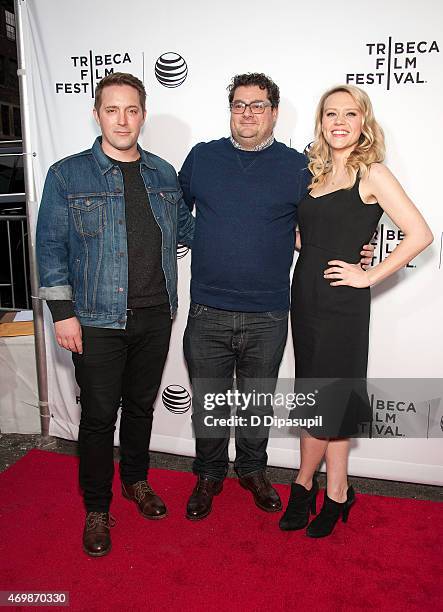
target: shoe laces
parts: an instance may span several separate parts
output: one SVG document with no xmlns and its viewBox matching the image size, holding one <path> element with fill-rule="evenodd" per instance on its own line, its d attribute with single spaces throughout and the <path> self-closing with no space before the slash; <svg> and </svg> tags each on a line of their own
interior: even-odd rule
<svg viewBox="0 0 443 612">
<path fill-rule="evenodd" d="M 256 486 L 257 486 L 257 490 L 262 490 L 269 487 L 269 482 L 265 473 L 264 472 L 260 472 L 256 474 L 254 478 Z"/>
<path fill-rule="evenodd" d="M 154 494 L 154 492 L 147 482 L 148 481 L 140 481 L 134 484 L 134 493 L 135 499 L 139 502 L 141 502 L 147 494 Z"/>
<path fill-rule="evenodd" d="M 91 530 L 101 525 L 102 526 L 110 528 L 115 526 L 116 522 L 115 518 L 109 513 L 105 512 L 88 512 L 86 519 L 86 526 L 87 530 Z"/>
<path fill-rule="evenodd" d="M 206 478 L 204 479 L 200 478 L 198 481 L 196 490 L 201 493 L 208 493 L 211 488 L 212 488 L 213 484 L 215 481 L 211 479 Z"/>
</svg>

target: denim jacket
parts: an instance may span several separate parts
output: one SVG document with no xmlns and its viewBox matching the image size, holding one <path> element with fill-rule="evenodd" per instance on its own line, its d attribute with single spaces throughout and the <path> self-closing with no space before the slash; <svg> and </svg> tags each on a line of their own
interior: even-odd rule
<svg viewBox="0 0 443 612">
<path fill-rule="evenodd" d="M 128 282 L 127 242 L 123 177 L 120 168 L 105 155 L 101 147 L 101 139 L 97 138 L 92 148 L 57 162 L 50 167 L 46 179 L 38 218 L 36 243 L 40 280 L 39 298 L 50 300 L 72 300 L 76 316 L 83 325 L 122 329 L 126 327 Z M 182 243 L 191 246 L 194 229 L 194 219 L 183 200 L 174 168 L 164 160 L 138 147 L 140 155 L 140 171 L 146 188 L 149 204 L 162 233 L 162 262 L 172 317 L 177 310 L 177 244 Z"/>
</svg>

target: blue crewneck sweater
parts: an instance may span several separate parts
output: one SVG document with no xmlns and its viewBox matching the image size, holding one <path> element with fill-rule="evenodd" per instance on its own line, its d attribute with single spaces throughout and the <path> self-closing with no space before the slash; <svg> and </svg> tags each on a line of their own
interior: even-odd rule
<svg viewBox="0 0 443 612">
<path fill-rule="evenodd" d="M 216 308 L 233 311 L 259 312 L 289 309 L 289 273 L 293 258 L 298 203 L 304 196 L 310 179 L 305 156 L 277 141 L 264 150 L 257 152 L 237 150 L 227 137 L 216 141 L 197 144 L 188 155 L 179 174 L 179 178 L 186 202 L 191 210 L 196 206 L 196 222 L 192 253 L 191 300 L 195 302 Z"/>
</svg>

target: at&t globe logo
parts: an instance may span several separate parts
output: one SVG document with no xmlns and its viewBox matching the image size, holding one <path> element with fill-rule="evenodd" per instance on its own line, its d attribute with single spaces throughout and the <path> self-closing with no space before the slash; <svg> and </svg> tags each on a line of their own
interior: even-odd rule
<svg viewBox="0 0 443 612">
<path fill-rule="evenodd" d="M 177 247 L 177 259 L 180 259 L 185 257 L 189 251 L 189 249 L 187 246 L 182 244 L 178 244 Z"/>
<path fill-rule="evenodd" d="M 191 397 L 188 391 L 183 387 L 179 385 L 170 385 L 164 389 L 162 395 L 162 400 L 164 405 L 171 413 L 182 414 L 188 411 L 191 405 Z"/>
<path fill-rule="evenodd" d="M 182 56 L 173 52 L 168 52 L 161 55 L 157 60 L 155 66 L 155 75 L 160 84 L 169 88 L 179 87 L 185 80 L 188 74 L 188 70 L 186 62 Z"/>
</svg>

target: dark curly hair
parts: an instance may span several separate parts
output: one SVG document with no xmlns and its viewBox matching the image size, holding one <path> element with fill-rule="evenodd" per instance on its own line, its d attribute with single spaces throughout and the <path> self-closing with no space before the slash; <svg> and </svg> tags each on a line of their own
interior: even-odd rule
<svg viewBox="0 0 443 612">
<path fill-rule="evenodd" d="M 267 90 L 267 96 L 273 108 L 278 108 L 280 98 L 279 87 L 268 77 L 262 73 L 247 73 L 245 74 L 237 75 L 232 78 L 231 84 L 227 87 L 229 94 L 229 104 L 231 105 L 233 101 L 235 90 L 240 86 L 258 86 L 260 89 Z"/>
</svg>

